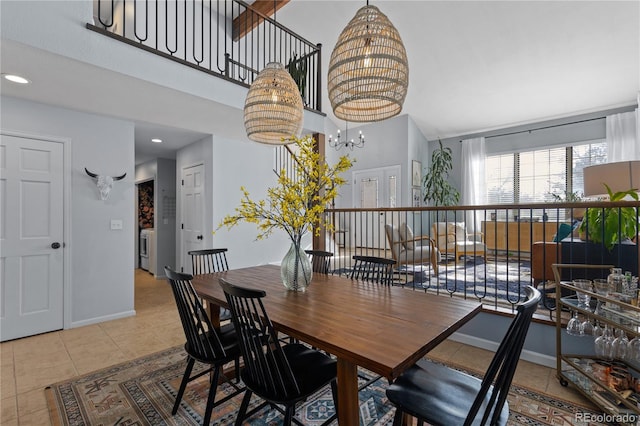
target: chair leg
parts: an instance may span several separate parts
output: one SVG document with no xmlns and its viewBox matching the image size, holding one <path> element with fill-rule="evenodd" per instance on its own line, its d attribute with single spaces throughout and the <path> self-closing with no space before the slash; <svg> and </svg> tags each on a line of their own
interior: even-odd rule
<svg viewBox="0 0 640 426">
<path fill-rule="evenodd" d="M 195 362 L 194 358 L 189 357 L 188 363 L 183 376 L 181 383 L 172 411 L 172 415 L 176 414 L 178 409 L 187 384 L 189 381 L 192 370 Z"/>
<path fill-rule="evenodd" d="M 240 383 L 240 361 L 239 357 L 234 360 L 234 367 L 235 373 L 236 383 Z"/>
<path fill-rule="evenodd" d="M 291 426 L 293 417 L 294 417 L 295 413 L 295 405 L 291 405 L 286 407 L 285 416 L 283 422 L 283 426 Z"/>
<path fill-rule="evenodd" d="M 241 426 L 244 419 L 246 415 L 246 413 L 252 394 L 252 392 L 248 389 L 246 389 L 240 408 L 239 408 L 235 424 L 235 426 Z"/>
<path fill-rule="evenodd" d="M 393 426 L 401 426 L 403 421 L 403 412 L 398 408 L 396 408 L 396 412 L 394 417 Z"/>
<path fill-rule="evenodd" d="M 215 402 L 215 398 L 220 374 L 221 366 L 217 365 L 215 368 L 209 391 L 203 424 L 204 426 L 208 426 L 210 422 L 212 410 L 214 406 Z"/>
<path fill-rule="evenodd" d="M 337 388 L 337 382 L 336 380 L 332 380 L 330 384 L 331 386 L 332 393 L 332 397 L 334 404 L 335 411 L 337 414 L 338 410 L 338 404 L 337 393 L 338 395 Z"/>
</svg>

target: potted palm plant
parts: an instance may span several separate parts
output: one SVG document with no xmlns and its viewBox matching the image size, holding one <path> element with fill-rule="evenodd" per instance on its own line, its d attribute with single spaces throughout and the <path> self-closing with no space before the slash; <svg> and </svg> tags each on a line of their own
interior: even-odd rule
<svg viewBox="0 0 640 426">
<path fill-rule="evenodd" d="M 450 147 L 443 147 L 441 139 L 439 142 L 439 147 L 432 152 L 431 164 L 424 177 L 424 202 L 430 203 L 434 206 L 450 206 L 457 205 L 459 201 L 460 195 L 459 191 L 452 185 L 448 182 L 447 178 L 453 167 L 452 151 Z"/>
</svg>

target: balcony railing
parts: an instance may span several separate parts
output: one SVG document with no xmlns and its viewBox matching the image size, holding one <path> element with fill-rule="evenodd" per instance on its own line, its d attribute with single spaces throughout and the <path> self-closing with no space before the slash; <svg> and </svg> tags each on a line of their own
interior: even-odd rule
<svg viewBox="0 0 640 426">
<path fill-rule="evenodd" d="M 87 28 L 183 64 L 248 87 L 268 62 L 275 61 L 282 63 L 287 69 L 292 64 L 305 72 L 294 78 L 300 89 L 305 108 L 321 112 L 320 80 L 321 72 L 321 45 L 316 45 L 289 30 L 241 0 L 153 0 L 96 0 L 93 24 L 87 24 Z"/>
<path fill-rule="evenodd" d="M 334 274 L 349 275 L 353 255 L 369 255 L 397 259 L 394 271 L 395 284 L 419 291 L 480 300 L 487 309 L 513 310 L 516 304 L 525 298 L 524 285 L 535 285 L 549 296 L 542 301 L 545 308 L 554 310 L 554 279 L 551 267 L 552 263 L 599 264 L 613 264 L 637 276 L 640 257 L 637 226 L 633 238 L 614 245 L 610 250 L 601 242 L 603 230 L 583 228 L 579 226 L 583 218 L 596 212 L 602 212 L 614 216 L 626 211 L 631 212 L 637 224 L 640 217 L 640 202 L 598 202 L 518 205 L 462 206 L 443 208 L 428 208 L 328 209 L 324 220 L 333 225 L 334 231 L 325 233 L 321 248 L 335 253 L 330 266 Z M 440 261 L 434 262 L 417 247 L 429 245 L 429 238 L 440 254 Z M 410 250 L 405 224 L 415 237 L 426 237 L 414 242 L 414 250 Z M 585 270 L 576 270 L 562 279 L 582 278 Z M 616 229 L 618 235 L 623 229 Z"/>
</svg>

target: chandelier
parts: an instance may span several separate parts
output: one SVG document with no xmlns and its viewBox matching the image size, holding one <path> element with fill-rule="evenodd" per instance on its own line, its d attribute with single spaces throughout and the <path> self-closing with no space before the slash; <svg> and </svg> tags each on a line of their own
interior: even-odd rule
<svg viewBox="0 0 640 426">
<path fill-rule="evenodd" d="M 329 146 L 339 151 L 342 147 L 348 147 L 351 151 L 355 148 L 353 147 L 360 148 L 364 147 L 365 138 L 362 132 L 363 131 L 359 131 L 358 142 L 356 142 L 353 138 L 351 139 L 348 138 L 348 125 L 349 124 L 345 123 L 345 136 L 344 140 L 341 140 L 341 134 L 339 128 L 337 131 L 337 135 L 334 139 L 332 135 L 329 135 L 328 142 Z"/>
<path fill-rule="evenodd" d="M 328 76 L 328 93 L 332 108 L 336 117 L 353 122 L 363 122 L 380 121 L 394 116 L 400 113 L 407 93 L 409 72 L 406 51 L 398 32 L 391 22 L 377 7 L 369 5 L 367 0 L 367 5 L 358 10 L 354 18 L 349 22 L 340 35 L 330 58 Z"/>
</svg>

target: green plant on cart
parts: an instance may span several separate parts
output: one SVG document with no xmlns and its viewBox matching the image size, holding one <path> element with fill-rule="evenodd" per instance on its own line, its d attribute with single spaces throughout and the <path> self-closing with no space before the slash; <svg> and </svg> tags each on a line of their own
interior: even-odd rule
<svg viewBox="0 0 640 426">
<path fill-rule="evenodd" d="M 579 229 L 580 231 L 585 233 L 587 239 L 595 243 L 603 243 L 610 252 L 615 245 L 622 241 L 634 238 L 638 235 L 638 217 L 635 207 L 614 207 L 608 208 L 588 208 Z M 610 202 L 623 201 L 627 195 L 637 201 L 639 200 L 637 189 L 633 189 L 613 193 L 608 185 L 602 184 L 606 187 Z"/>
</svg>

